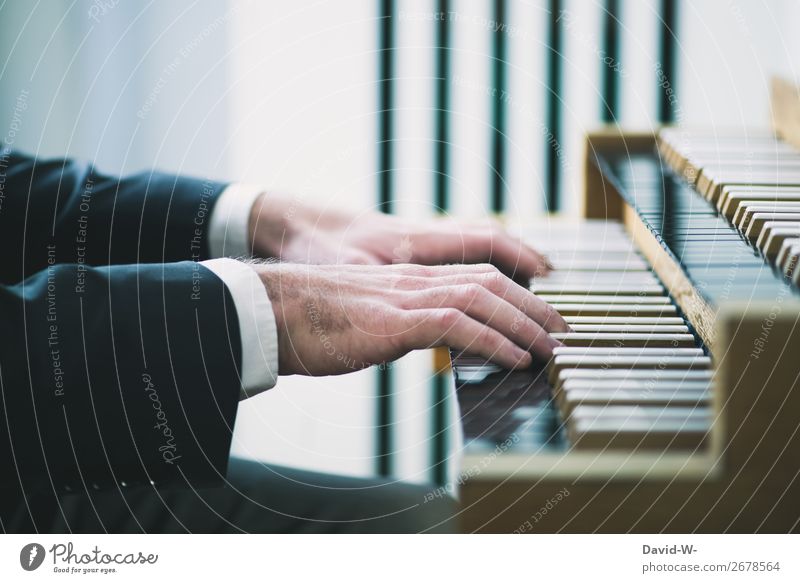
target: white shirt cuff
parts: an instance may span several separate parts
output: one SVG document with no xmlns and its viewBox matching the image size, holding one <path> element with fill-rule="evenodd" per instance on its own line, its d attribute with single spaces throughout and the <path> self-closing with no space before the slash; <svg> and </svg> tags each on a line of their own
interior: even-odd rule
<svg viewBox="0 0 800 583">
<path fill-rule="evenodd" d="M 232 296 L 237 314 L 241 339 L 242 360 L 240 373 L 241 388 L 240 399 L 247 398 L 273 387 L 277 383 L 278 371 L 278 342 L 276 321 L 270 301 L 263 283 L 255 270 L 246 263 L 227 258 L 202 261 L 202 265 L 209 269 L 223 281 Z"/>
<path fill-rule="evenodd" d="M 234 183 L 225 188 L 217 200 L 211 214 L 208 237 L 209 250 L 211 258 L 250 256 L 252 249 L 252 243 L 249 239 L 249 220 L 252 208 L 258 196 L 264 193 L 264 187 L 256 185 L 241 183 Z"/>
</svg>

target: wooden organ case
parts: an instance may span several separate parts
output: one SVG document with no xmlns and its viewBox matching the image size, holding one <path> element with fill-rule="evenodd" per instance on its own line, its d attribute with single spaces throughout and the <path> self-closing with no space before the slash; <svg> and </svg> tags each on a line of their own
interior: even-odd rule
<svg viewBox="0 0 800 583">
<path fill-rule="evenodd" d="M 560 223 L 558 218 L 530 227 L 531 242 L 554 256 L 556 280 L 532 281 L 532 289 L 557 307 L 576 331 L 563 337 L 565 350 L 534 370 L 509 373 L 463 354 L 452 359 L 466 442 L 461 468 L 458 528 L 467 532 L 787 532 L 800 529 L 800 305 L 795 264 L 800 253 L 800 97 L 797 88 L 776 79 L 773 88 L 774 128 L 770 131 L 736 131 L 665 128 L 656 134 L 597 131 L 586 136 L 584 221 Z"/>
</svg>

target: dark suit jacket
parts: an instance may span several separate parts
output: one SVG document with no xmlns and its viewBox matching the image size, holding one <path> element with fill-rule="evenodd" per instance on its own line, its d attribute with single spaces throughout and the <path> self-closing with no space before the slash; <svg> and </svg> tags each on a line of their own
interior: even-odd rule
<svg viewBox="0 0 800 583">
<path fill-rule="evenodd" d="M 240 339 L 233 299 L 220 279 L 195 261 L 208 258 L 207 231 L 210 214 L 224 184 L 151 172 L 120 179 L 99 174 L 91 165 L 70 160 L 40 160 L 3 149 L 0 153 L 0 424 L 0 521 L 25 512 L 36 523 L 37 513 L 48 514 L 31 500 L 56 500 L 64 491 L 90 491 L 146 483 L 194 487 L 220 482 L 225 474 L 239 390 Z"/>
</svg>

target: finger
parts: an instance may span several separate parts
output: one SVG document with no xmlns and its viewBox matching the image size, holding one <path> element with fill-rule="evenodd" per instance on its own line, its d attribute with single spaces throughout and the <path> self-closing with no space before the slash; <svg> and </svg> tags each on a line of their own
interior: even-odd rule
<svg viewBox="0 0 800 583">
<path fill-rule="evenodd" d="M 458 261 L 468 263 L 489 261 L 516 277 L 527 278 L 548 273 L 552 269 L 552 265 L 547 258 L 527 245 L 520 239 L 511 235 L 496 221 L 484 221 L 476 222 L 451 220 L 440 222 L 440 228 L 414 237 L 418 251 L 415 257 L 415 261 L 428 264 Z"/>
<path fill-rule="evenodd" d="M 506 231 L 502 232 L 513 244 L 521 247 L 523 253 L 530 254 L 530 257 L 537 261 L 539 269 L 543 270 L 543 274 L 537 271 L 533 275 L 543 275 L 555 269 L 555 267 L 548 256 L 534 248 L 519 237 L 512 235 Z"/>
<path fill-rule="evenodd" d="M 440 287 L 409 293 L 400 307 L 405 309 L 434 308 L 455 308 L 480 323 L 487 324 L 507 338 L 511 339 L 519 346 L 545 359 L 552 355 L 552 349 L 562 344 L 554 339 L 536 322 L 523 312 L 477 283 L 468 283 L 454 286 Z"/>
<path fill-rule="evenodd" d="M 482 324 L 456 309 L 441 308 L 443 309 L 425 309 L 408 312 L 410 325 L 400 338 L 407 350 L 446 346 L 481 356 L 506 368 L 512 369 L 529 367 L 532 361 L 531 354 L 492 328 Z"/>
<path fill-rule="evenodd" d="M 496 228 L 490 228 L 485 230 L 472 233 L 465 238 L 465 261 L 483 261 L 488 260 L 506 272 L 516 277 L 528 279 L 537 276 L 546 275 L 551 269 L 551 265 L 545 256 L 537 252 L 517 238 L 513 237 L 504 230 Z"/>
<path fill-rule="evenodd" d="M 446 276 L 462 274 L 478 274 L 483 273 L 496 272 L 496 268 L 492 265 L 488 263 L 483 263 L 464 265 L 466 264 L 457 264 L 431 265 L 403 264 L 397 264 L 389 267 L 393 272 L 421 278 L 446 277 Z"/>
<path fill-rule="evenodd" d="M 474 265 L 450 265 L 432 266 L 410 265 L 397 265 L 390 268 L 395 276 L 391 284 L 392 289 L 407 290 L 416 290 L 427 289 L 433 286 L 442 285 L 438 282 L 446 281 L 448 278 L 455 277 L 470 279 L 491 273 L 498 273 L 497 268 L 489 264 L 476 264 Z"/>
<path fill-rule="evenodd" d="M 489 271 L 478 274 L 456 274 L 434 279 L 428 278 L 420 278 L 415 281 L 399 282 L 397 289 L 426 289 L 432 287 L 444 287 L 477 283 L 515 307 L 537 323 L 549 333 L 560 332 L 568 332 L 570 327 L 561 315 L 549 304 L 540 299 L 530 291 L 502 274 L 492 267 Z"/>
</svg>

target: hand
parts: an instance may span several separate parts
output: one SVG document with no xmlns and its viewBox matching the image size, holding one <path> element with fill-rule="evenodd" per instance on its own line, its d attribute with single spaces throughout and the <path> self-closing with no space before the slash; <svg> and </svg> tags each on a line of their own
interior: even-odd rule
<svg viewBox="0 0 800 583">
<path fill-rule="evenodd" d="M 418 222 L 374 212 L 358 215 L 347 211 L 317 209 L 269 192 L 261 196 L 253 206 L 250 219 L 250 237 L 255 255 L 278 258 L 284 261 L 317 264 L 356 264 L 379 265 L 406 263 L 433 265 L 456 263 L 493 263 L 507 274 L 523 280 L 549 272 L 553 268 L 547 259 L 508 233 L 495 220 L 469 221 L 443 219 Z"/>
<path fill-rule="evenodd" d="M 531 365 L 532 353 L 544 359 L 550 358 L 553 347 L 561 345 L 547 333 L 568 331 L 568 325 L 554 309 L 490 265 L 425 267 L 413 265 L 369 266 L 315 266 L 277 263 L 254 265 L 266 287 L 277 320 L 279 367 L 280 374 L 328 375 L 344 373 L 393 360 L 413 350 L 439 346 L 448 346 L 482 356 L 506 368 L 523 368 Z"/>
</svg>

